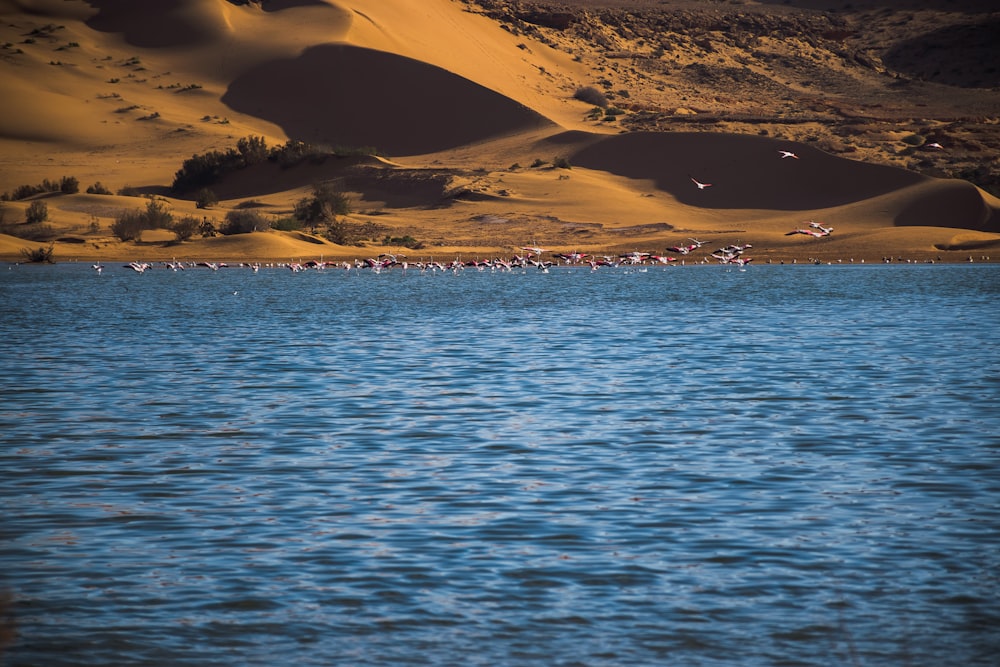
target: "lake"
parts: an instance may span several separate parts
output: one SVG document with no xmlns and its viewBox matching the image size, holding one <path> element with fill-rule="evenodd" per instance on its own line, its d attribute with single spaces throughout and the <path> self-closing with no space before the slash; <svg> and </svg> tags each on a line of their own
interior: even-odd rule
<svg viewBox="0 0 1000 667">
<path fill-rule="evenodd" d="M 0 587 L 9 597 L 18 632 L 3 658 L 8 665 L 690 665 L 964 665 L 1000 665 L 1000 265 L 751 265 L 745 272 L 720 266 L 436 272 L 207 268 L 131 270 L 110 262 L 101 275 L 84 264 L 0 266 L 0 393 Z"/>
</svg>

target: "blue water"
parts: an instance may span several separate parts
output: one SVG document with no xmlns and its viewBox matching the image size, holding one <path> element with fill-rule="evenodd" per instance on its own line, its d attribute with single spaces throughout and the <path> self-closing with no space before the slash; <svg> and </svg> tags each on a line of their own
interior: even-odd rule
<svg viewBox="0 0 1000 667">
<path fill-rule="evenodd" d="M 7 665 L 818 665 L 997 665 L 1000 657 L 1000 265 L 752 266 L 743 272 L 716 266 L 451 273 L 196 269 L 135 273 L 112 264 L 99 276 L 86 265 L 2 267 L 0 281 L 0 582 L 17 628 L 3 661 Z"/>
</svg>

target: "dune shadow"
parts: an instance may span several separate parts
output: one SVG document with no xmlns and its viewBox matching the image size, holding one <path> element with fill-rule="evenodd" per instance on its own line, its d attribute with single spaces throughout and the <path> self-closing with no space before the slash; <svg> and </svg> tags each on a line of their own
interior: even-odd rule
<svg viewBox="0 0 1000 667">
<path fill-rule="evenodd" d="M 296 58 L 271 61 L 250 70 L 233 81 L 221 100 L 234 110 L 276 123 L 292 138 L 312 143 L 358 147 L 370 145 L 391 156 L 431 153 L 553 123 L 538 113 L 507 97 L 440 68 L 394 54 L 341 44 L 330 44 L 309 48 Z"/>
<path fill-rule="evenodd" d="M 219 12 L 212 12 L 211 6 L 194 4 L 196 0 L 145 0 L 138 2 L 131 0 L 87 0 L 89 5 L 98 9 L 98 13 L 85 22 L 88 27 L 101 32 L 120 33 L 128 44 L 139 47 L 156 48 L 199 45 L 216 40 L 224 23 Z"/>
<path fill-rule="evenodd" d="M 712 133 L 635 133 L 614 136 L 586 145 L 570 157 L 574 165 L 602 170 L 635 179 L 652 179 L 659 188 L 671 194 L 684 204 L 708 208 L 732 209 L 810 210 L 837 206 L 885 194 L 926 180 L 924 176 L 896 168 L 853 161 L 837 157 L 808 146 L 759 136 Z M 783 159 L 779 150 L 792 150 L 800 157 Z M 697 188 L 691 178 L 712 185 L 704 189 Z"/>
</svg>

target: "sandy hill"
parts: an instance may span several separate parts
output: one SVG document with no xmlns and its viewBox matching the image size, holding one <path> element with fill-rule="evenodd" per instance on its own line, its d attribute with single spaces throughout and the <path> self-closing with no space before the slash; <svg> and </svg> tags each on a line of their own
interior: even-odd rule
<svg viewBox="0 0 1000 667">
<path fill-rule="evenodd" d="M 659 252 L 694 236 L 712 247 L 752 242 L 757 260 L 900 257 L 954 261 L 1000 253 L 1000 156 L 1000 77 L 995 36 L 1000 13 L 987 1 L 895 2 L 624 0 L 531 3 L 508 0 L 148 0 L 0 0 L 0 193 L 0 258 L 21 259 L 23 251 L 51 246 L 55 261 L 90 258 L 287 259 L 370 256 L 386 249 L 435 256 L 507 254 L 525 244 L 602 254 L 638 249 Z M 168 230 L 145 230 L 138 239 L 118 240 L 115 222 L 148 206 L 151 197 L 174 218 L 204 223 L 184 241 Z M 345 195 L 350 211 L 302 221 L 303 203 L 323 190 Z M 291 231 L 212 236 L 208 231 L 250 210 L 268 225 Z M 835 229 L 824 238 L 788 234 L 811 220 Z M 209 155 L 222 161 L 182 182 L 178 172 L 205 166 Z M 201 209 L 206 187 L 219 202 Z"/>
</svg>

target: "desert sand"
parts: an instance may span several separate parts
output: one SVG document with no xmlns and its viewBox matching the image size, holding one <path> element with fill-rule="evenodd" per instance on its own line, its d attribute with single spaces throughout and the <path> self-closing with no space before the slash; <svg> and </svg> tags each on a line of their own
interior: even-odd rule
<svg viewBox="0 0 1000 667">
<path fill-rule="evenodd" d="M 46 192 L 0 203 L 0 260 L 25 261 L 24 251 L 50 246 L 55 262 L 156 260 L 287 261 L 363 258 L 393 251 L 416 259 L 505 256 L 528 244 L 556 252 L 612 254 L 636 250 L 657 253 L 695 237 L 706 245 L 689 262 L 729 244 L 752 244 L 754 261 L 984 261 L 1000 257 L 1000 201 L 988 191 L 998 160 L 993 130 L 1000 122 L 1000 92 L 992 69 L 978 79 L 949 79 L 928 66 L 920 38 L 932 39 L 942 22 L 971 30 L 1000 21 L 986 3 L 896 3 L 617 1 L 521 5 L 457 0 L 276 0 L 246 3 L 223 0 L 0 0 L 0 94 L 0 192 L 72 176 L 80 183 L 76 193 Z M 159 199 L 176 219 L 187 215 L 220 223 L 229 211 L 250 207 L 272 220 L 289 219 L 298 201 L 324 181 L 348 196 L 351 212 L 340 219 L 377 230 L 355 246 L 331 243 L 320 226 L 178 240 L 169 229 L 146 230 L 139 240 L 119 241 L 110 228 L 123 211 L 144 209 L 148 198 Z M 378 155 L 357 158 L 329 155 L 285 167 L 269 160 L 224 176 L 209 186 L 220 202 L 198 209 L 194 194 L 170 188 L 186 158 L 227 149 L 250 135 L 277 147 L 292 139 L 320 147 L 375 147 Z M 587 86 L 607 93 L 607 109 L 575 98 Z M 787 235 L 812 221 L 834 229 L 830 236 Z M 28 207 L 44 201 L 48 220 L 26 223 Z M 94 184 L 131 195 L 85 193 Z M 655 45 L 641 27 L 651 25 L 663 39 Z M 818 36 L 793 31 L 816 24 Z"/>
</svg>

